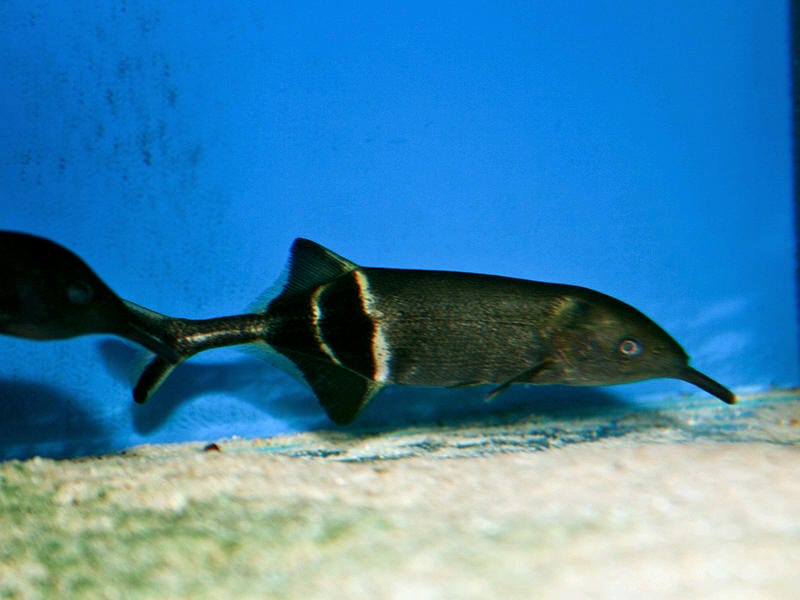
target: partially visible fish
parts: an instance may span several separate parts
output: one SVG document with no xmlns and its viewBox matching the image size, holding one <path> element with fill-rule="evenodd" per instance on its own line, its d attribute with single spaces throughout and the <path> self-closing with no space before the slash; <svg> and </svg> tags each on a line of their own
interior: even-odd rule
<svg viewBox="0 0 800 600">
<path fill-rule="evenodd" d="M 126 338 L 147 348 L 165 360 L 176 363 L 181 357 L 172 346 L 161 340 L 161 331 L 150 328 L 152 321 L 139 318 L 139 313 L 132 310 L 73 252 L 47 239 L 25 233 L 0 231 L 0 333 L 35 340 L 56 340 L 91 334 L 113 334 Z"/>
</svg>

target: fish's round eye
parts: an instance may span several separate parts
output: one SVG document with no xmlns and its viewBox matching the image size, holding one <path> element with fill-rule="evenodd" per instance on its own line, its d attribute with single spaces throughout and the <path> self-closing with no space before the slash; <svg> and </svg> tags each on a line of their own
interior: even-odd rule
<svg viewBox="0 0 800 600">
<path fill-rule="evenodd" d="M 78 281 L 70 284 L 67 289 L 67 298 L 71 303 L 79 305 L 86 305 L 93 299 L 94 293 L 92 287 L 87 283 L 82 281 Z"/>
<path fill-rule="evenodd" d="M 619 347 L 619 351 L 624 355 L 630 357 L 636 356 L 642 353 L 643 349 L 642 345 L 636 340 L 631 338 L 625 338 L 620 342 Z"/>
</svg>

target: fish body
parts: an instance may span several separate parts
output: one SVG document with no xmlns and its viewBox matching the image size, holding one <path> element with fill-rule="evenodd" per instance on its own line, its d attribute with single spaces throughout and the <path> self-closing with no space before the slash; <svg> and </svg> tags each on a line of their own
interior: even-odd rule
<svg viewBox="0 0 800 600">
<path fill-rule="evenodd" d="M 309 240 L 298 238 L 292 245 L 287 282 L 280 294 L 258 312 L 219 321 L 182 321 L 177 339 L 182 339 L 186 357 L 193 353 L 192 335 L 203 350 L 223 344 L 260 343 L 284 356 L 312 388 L 330 418 L 339 425 L 351 422 L 375 394 L 389 384 L 454 387 L 493 384 L 492 396 L 515 384 L 611 385 L 661 377 L 684 379 L 731 404 L 735 398 L 729 390 L 689 366 L 687 353 L 664 330 L 638 310 L 608 295 L 583 287 L 469 273 L 362 267 Z M 144 401 L 175 366 L 157 358 L 147 367 L 133 393 L 137 401 Z"/>
<path fill-rule="evenodd" d="M 728 389 L 689 366 L 689 358 L 677 342 L 644 314 L 622 301 L 588 288 L 469 273 L 362 267 L 309 240 L 298 238 L 291 248 L 287 281 L 278 295 L 252 313 L 200 320 L 169 317 L 120 298 L 75 254 L 50 240 L 22 233 L 0 231 L 0 333 L 36 340 L 53 340 L 100 333 L 119 335 L 142 345 L 156 354 L 142 373 L 133 391 L 136 402 L 145 402 L 177 365 L 199 352 L 224 346 L 254 344 L 278 353 L 308 383 L 331 419 L 338 424 L 350 423 L 376 393 L 389 385 L 446 386 L 494 385 L 490 397 L 515 384 L 609 385 L 662 377 L 687 380 L 730 404 L 736 399 Z"/>
</svg>

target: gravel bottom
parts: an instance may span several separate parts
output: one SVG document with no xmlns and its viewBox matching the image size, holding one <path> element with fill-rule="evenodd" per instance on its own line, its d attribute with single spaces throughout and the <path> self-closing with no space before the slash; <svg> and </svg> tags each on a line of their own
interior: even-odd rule
<svg viewBox="0 0 800 600">
<path fill-rule="evenodd" d="M 321 432 L 262 439 L 138 447 L 118 455 L 67 460 L 36 459 L 0 463 L 0 597 L 203 598 L 560 598 L 789 598 L 800 588 L 800 406 L 797 393 L 746 398 L 734 407 L 684 400 L 649 412 L 620 408 L 617 413 L 511 417 L 451 427 L 419 427 L 393 431 Z"/>
</svg>

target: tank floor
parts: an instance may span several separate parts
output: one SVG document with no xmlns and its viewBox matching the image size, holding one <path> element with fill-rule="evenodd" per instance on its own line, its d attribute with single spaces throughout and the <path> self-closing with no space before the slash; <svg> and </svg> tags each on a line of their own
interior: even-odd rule
<svg viewBox="0 0 800 600">
<path fill-rule="evenodd" d="M 792 598 L 800 586 L 800 397 L 796 392 L 745 396 L 732 408 L 712 399 L 679 398 L 651 409 L 627 407 L 518 416 L 507 415 L 478 423 L 408 428 L 394 431 L 318 432 L 264 439 L 219 441 L 211 450 L 200 443 L 137 447 L 119 455 L 58 461 L 43 459 L 0 463 L 0 597 L 206 598 L 556 598 L 583 596 L 598 598 Z"/>
</svg>

